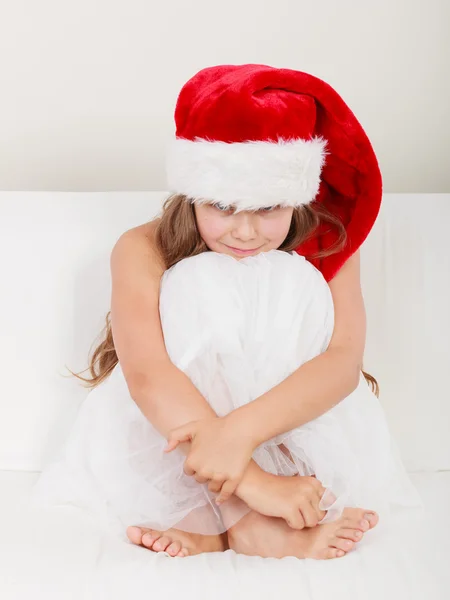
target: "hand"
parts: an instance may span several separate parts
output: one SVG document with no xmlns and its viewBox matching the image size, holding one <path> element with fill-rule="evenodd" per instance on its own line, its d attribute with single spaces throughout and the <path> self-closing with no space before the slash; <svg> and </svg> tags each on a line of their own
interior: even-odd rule
<svg viewBox="0 0 450 600">
<path fill-rule="evenodd" d="M 191 447 L 184 464 L 184 473 L 193 477 L 200 483 L 210 482 L 207 488 L 212 492 L 219 492 L 216 503 L 220 504 L 229 499 L 242 479 L 254 452 L 256 446 L 252 438 L 236 430 L 235 424 L 225 417 L 212 417 L 190 422 L 171 431 L 168 437 L 168 445 L 164 451 L 169 452 L 176 448 L 180 442 L 192 441 Z"/>
<path fill-rule="evenodd" d="M 303 476 L 283 476 L 262 472 L 258 478 L 258 482 L 241 495 L 242 499 L 254 510 L 267 516 L 284 518 L 288 525 L 294 529 L 302 529 L 306 527 L 314 527 L 325 517 L 326 511 L 319 510 L 319 504 L 325 489 L 315 477 Z"/>
</svg>

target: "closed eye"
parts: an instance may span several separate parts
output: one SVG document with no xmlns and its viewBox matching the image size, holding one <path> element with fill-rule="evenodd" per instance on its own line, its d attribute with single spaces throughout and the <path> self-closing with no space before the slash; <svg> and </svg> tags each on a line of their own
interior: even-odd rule
<svg viewBox="0 0 450 600">
<path fill-rule="evenodd" d="M 275 205 L 273 206 L 260 208 L 258 212 L 263 212 L 263 213 L 275 211 L 281 207 L 279 205 Z"/>
<path fill-rule="evenodd" d="M 233 213 L 235 212 L 235 208 L 232 206 L 225 207 L 219 204 L 220 203 L 215 203 L 211 205 L 217 209 L 221 212 L 226 212 Z"/>
</svg>

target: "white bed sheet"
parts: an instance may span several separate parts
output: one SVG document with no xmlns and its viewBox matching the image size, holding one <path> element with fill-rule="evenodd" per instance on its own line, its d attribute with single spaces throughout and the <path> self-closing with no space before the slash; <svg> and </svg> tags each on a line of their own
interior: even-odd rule
<svg viewBox="0 0 450 600">
<path fill-rule="evenodd" d="M 450 597 L 448 583 L 450 515 L 450 472 L 414 473 L 410 475 L 419 490 L 431 515 L 426 527 L 431 533 L 424 546 L 423 530 L 416 525 L 408 534 L 405 544 L 393 548 L 393 560 L 381 570 L 377 564 L 370 564 L 370 543 L 363 553 L 350 553 L 344 558 L 327 561 L 301 560 L 291 557 L 272 559 L 239 555 L 232 551 L 174 559 L 163 553 L 158 554 L 114 539 L 98 530 L 94 521 L 72 507 L 34 512 L 26 508 L 27 497 L 39 473 L 13 472 L 0 472 L 0 599 L 5 600 L 126 600 L 136 597 L 166 599 L 268 599 L 297 598 L 303 600 L 336 600 L 354 598 L 365 600 L 412 600 L 408 589 L 425 590 L 428 600 L 443 600 Z M 415 541 L 432 567 L 424 579 L 423 573 L 427 573 L 426 566 L 408 562 L 408 554 Z M 373 534 L 371 544 L 378 540 Z"/>
</svg>

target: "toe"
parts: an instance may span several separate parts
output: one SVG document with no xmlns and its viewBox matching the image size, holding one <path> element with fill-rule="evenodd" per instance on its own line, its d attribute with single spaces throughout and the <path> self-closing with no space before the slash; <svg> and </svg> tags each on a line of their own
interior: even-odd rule
<svg viewBox="0 0 450 600">
<path fill-rule="evenodd" d="M 354 542 L 348 539 L 340 538 L 341 537 L 336 537 L 331 544 L 333 547 L 346 552 L 350 551 L 354 546 Z"/>
<path fill-rule="evenodd" d="M 147 532 L 143 534 L 142 541 L 143 545 L 148 548 L 152 549 L 153 546 L 156 540 L 157 540 L 161 537 L 161 533 L 154 530 L 147 530 Z"/>
<path fill-rule="evenodd" d="M 176 556 L 181 550 L 181 543 L 177 541 L 172 543 L 167 547 L 166 551 L 172 556 Z"/>
<path fill-rule="evenodd" d="M 346 517 L 341 524 L 345 528 L 358 529 L 362 531 L 367 531 L 371 525 L 364 515 L 369 513 L 363 509 L 351 509 Z"/>
<path fill-rule="evenodd" d="M 359 530 L 355 529 L 350 529 L 342 528 L 344 529 L 339 529 L 336 533 L 336 537 L 347 539 L 352 541 L 355 542 L 361 541 L 363 534 L 364 533 Z"/>
<path fill-rule="evenodd" d="M 332 547 L 328 548 L 327 549 L 325 555 L 325 559 L 331 559 L 343 556 L 345 552 L 336 548 L 330 548 Z"/>
<path fill-rule="evenodd" d="M 372 511 L 366 511 L 364 515 L 364 519 L 368 520 L 370 525 L 371 529 L 377 525 L 379 519 L 378 514 Z"/>
<path fill-rule="evenodd" d="M 133 543 L 138 545 L 141 544 L 142 538 L 142 529 L 139 527 L 133 526 L 131 526 L 126 529 L 126 534 L 129 540 Z"/>
<path fill-rule="evenodd" d="M 166 549 L 172 542 L 171 538 L 170 538 L 166 536 L 161 536 L 153 545 L 153 550 L 160 551 L 166 551 Z"/>
<path fill-rule="evenodd" d="M 364 533 L 370 529 L 370 525 L 369 521 L 365 519 L 363 515 L 349 519 L 342 523 L 344 528 L 351 529 L 359 530 Z"/>
</svg>

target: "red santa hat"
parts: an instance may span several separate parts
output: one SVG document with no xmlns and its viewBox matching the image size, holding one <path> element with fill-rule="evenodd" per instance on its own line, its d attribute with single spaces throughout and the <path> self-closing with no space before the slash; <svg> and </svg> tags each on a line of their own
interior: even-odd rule
<svg viewBox="0 0 450 600">
<path fill-rule="evenodd" d="M 238 211 L 277 206 L 297 207 L 315 202 L 321 203 L 342 221 L 347 231 L 347 244 L 342 251 L 322 259 L 310 259 L 328 281 L 365 240 L 378 215 L 382 194 L 382 180 L 378 163 L 369 139 L 349 107 L 331 86 L 318 78 L 304 72 L 255 64 L 223 65 L 202 69 L 181 88 L 175 111 L 176 135 L 168 150 L 166 164 L 169 191 L 185 194 L 189 200 L 200 203 L 213 202 L 225 207 L 232 206 Z M 309 240 L 295 250 L 305 256 L 327 248 L 337 240 L 338 232 L 324 222 Z"/>
</svg>

